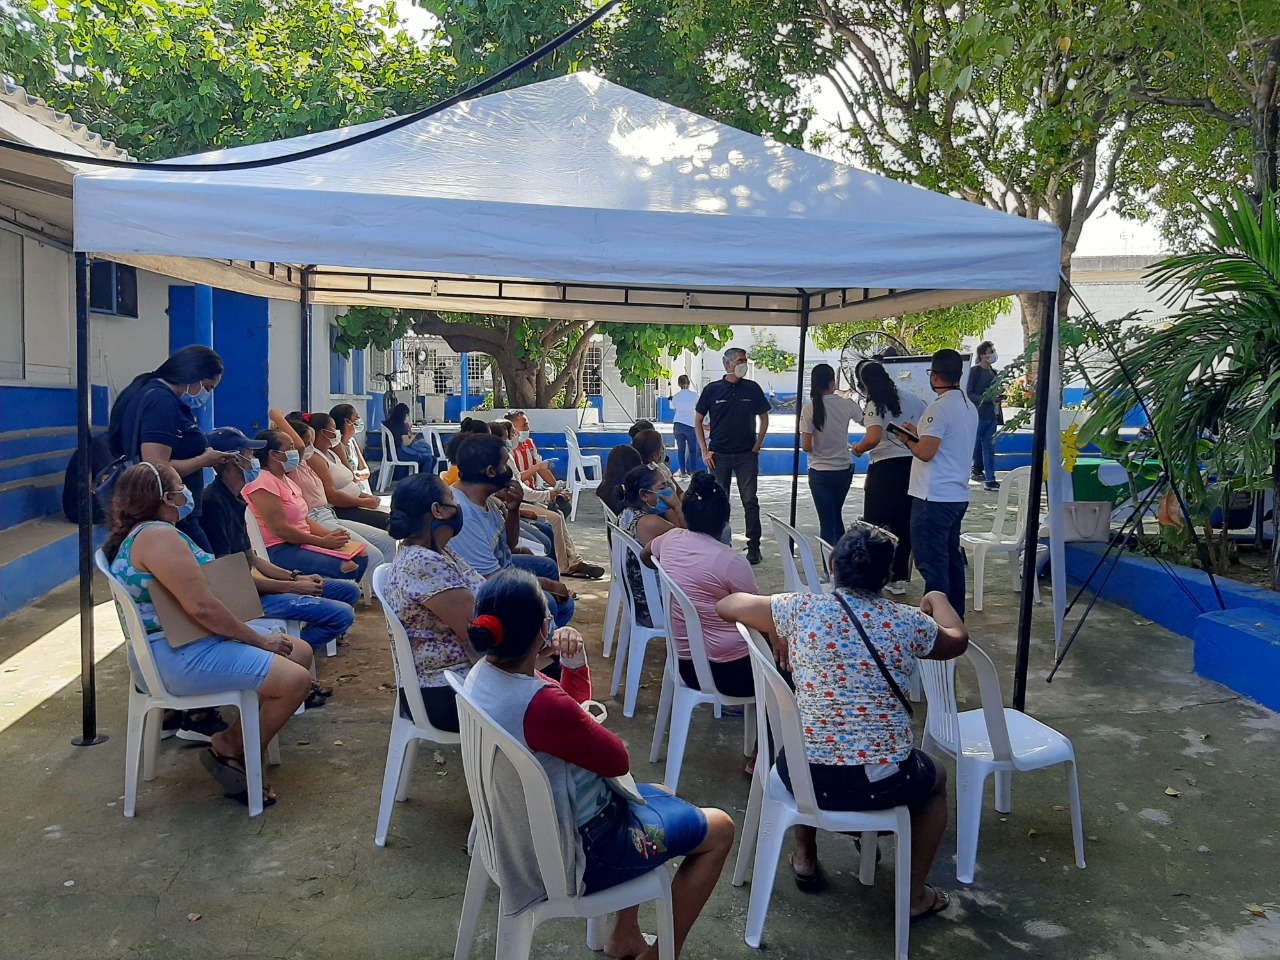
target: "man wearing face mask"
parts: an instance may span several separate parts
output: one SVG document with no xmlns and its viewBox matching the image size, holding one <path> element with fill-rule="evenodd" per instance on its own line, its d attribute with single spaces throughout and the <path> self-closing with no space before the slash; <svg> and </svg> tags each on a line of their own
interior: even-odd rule
<svg viewBox="0 0 1280 960">
<path fill-rule="evenodd" d="M 747 352 L 740 348 L 731 348 L 723 354 L 725 377 L 705 386 L 697 401 L 694 424 L 705 463 L 723 489 L 730 490 L 730 477 L 736 475 L 739 495 L 744 508 L 748 544 L 747 559 L 753 566 L 761 562 L 760 544 L 761 528 L 757 487 L 759 468 L 759 453 L 764 444 L 768 429 L 770 405 L 759 384 L 745 378 L 749 368 Z M 708 436 L 705 424 L 709 416 L 711 422 Z"/>
<path fill-rule="evenodd" d="M 518 566 L 535 574 L 546 594 L 550 611 L 558 627 L 567 625 L 574 614 L 574 596 L 560 580 L 555 559 L 517 553 L 520 527 L 519 510 L 523 492 L 513 472 L 507 465 L 507 452 L 503 441 L 489 433 L 468 435 L 454 450 L 452 455 L 459 472 L 459 481 L 455 487 L 457 503 L 461 509 L 462 525 L 450 545 L 477 573 L 487 578 L 507 567 Z"/>
<path fill-rule="evenodd" d="M 216 352 L 206 346 L 192 345 L 176 351 L 156 370 L 140 374 L 119 394 L 111 410 L 108 437 L 113 456 L 128 455 L 157 466 L 166 465 L 173 467 L 191 493 L 192 510 L 178 522 L 177 527 L 203 549 L 208 550 L 209 546 L 199 522 L 204 481 L 204 468 L 217 466 L 227 458 L 227 454 L 208 448 L 205 434 L 198 424 L 197 412 L 206 406 L 223 375 L 223 362 Z"/>
<path fill-rule="evenodd" d="M 513 426 L 516 433 L 515 444 L 512 450 L 521 481 L 532 487 L 540 480 L 550 487 L 556 487 L 557 483 L 550 466 L 551 461 L 542 459 L 535 444 L 531 437 L 529 421 L 524 411 L 509 411 L 505 417 Z"/>
<path fill-rule="evenodd" d="M 1003 422 L 1002 410 L 999 396 L 991 400 L 983 399 L 998 375 L 993 365 L 999 360 L 994 345 L 989 341 L 983 341 L 975 351 L 975 362 L 970 371 L 966 387 L 966 393 L 970 401 L 978 409 L 978 431 L 973 452 L 973 461 L 971 479 L 976 482 L 984 482 L 984 489 L 990 492 L 1000 489 L 995 474 L 994 441 L 998 428 Z"/>
</svg>

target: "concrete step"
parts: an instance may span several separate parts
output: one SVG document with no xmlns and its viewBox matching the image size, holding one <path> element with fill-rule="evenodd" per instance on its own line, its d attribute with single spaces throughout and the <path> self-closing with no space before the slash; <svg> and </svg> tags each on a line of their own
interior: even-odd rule
<svg viewBox="0 0 1280 960">
<path fill-rule="evenodd" d="M 57 522 L 65 524 L 62 514 L 61 498 L 63 483 L 63 472 L 43 474 L 37 477 L 0 482 L 0 532 L 8 531 L 26 523 L 57 516 Z M 8 557 L 7 552 L 0 552 L 0 558 Z"/>
<path fill-rule="evenodd" d="M 34 600 L 78 576 L 78 528 L 59 516 L 31 520 L 0 531 L 0 618 L 8 616 Z M 100 545 L 106 539 L 107 529 L 95 527 L 95 542 Z"/>
</svg>

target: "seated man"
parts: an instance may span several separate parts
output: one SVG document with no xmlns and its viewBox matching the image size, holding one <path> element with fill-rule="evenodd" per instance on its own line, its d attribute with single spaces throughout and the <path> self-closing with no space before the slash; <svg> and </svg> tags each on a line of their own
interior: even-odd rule
<svg viewBox="0 0 1280 960">
<path fill-rule="evenodd" d="M 451 546 L 477 573 L 487 578 L 507 567 L 516 566 L 534 573 L 547 596 L 549 608 L 557 626 L 566 626 L 572 618 L 575 609 L 573 596 L 564 584 L 559 582 L 556 561 L 549 557 L 537 557 L 518 552 L 521 489 L 507 465 L 506 448 L 501 440 L 487 432 L 466 438 L 454 447 L 452 457 L 461 477 L 455 488 L 455 498 L 461 509 L 462 527 L 451 542 Z"/>
<path fill-rule="evenodd" d="M 282 568 L 253 554 L 246 526 L 247 503 L 241 494 L 246 483 L 258 475 L 260 469 L 251 452 L 264 446 L 266 441 L 252 440 L 236 428 L 224 427 L 209 432 L 208 439 L 211 448 L 237 454 L 234 460 L 215 469 L 215 480 L 204 489 L 201 523 L 217 557 L 244 552 L 248 557 L 266 618 L 302 621 L 301 638 L 315 650 L 344 635 L 354 622 L 354 606 L 360 596 L 360 588 L 355 582 L 303 575 Z"/>
<path fill-rule="evenodd" d="M 520 478 L 527 485 L 534 486 L 538 478 L 552 488 L 557 482 L 552 472 L 548 461 L 541 459 L 536 446 L 529 433 L 529 421 L 523 411 L 510 411 L 505 418 L 512 423 L 518 438 L 512 452 Z"/>
</svg>

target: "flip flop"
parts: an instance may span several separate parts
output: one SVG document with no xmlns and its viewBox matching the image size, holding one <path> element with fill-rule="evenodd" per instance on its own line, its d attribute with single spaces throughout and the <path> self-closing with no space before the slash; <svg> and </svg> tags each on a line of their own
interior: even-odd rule
<svg viewBox="0 0 1280 960">
<path fill-rule="evenodd" d="M 603 577 L 605 571 L 603 567 L 582 561 L 564 575 L 566 576 L 581 579 L 597 580 Z"/>
<path fill-rule="evenodd" d="M 602 953 L 604 960 L 636 960 L 635 955 L 616 956 L 611 954 L 607 950 Z M 657 939 L 656 935 L 650 934 L 642 934 L 647 945 L 651 947 L 656 943 Z"/>
<path fill-rule="evenodd" d="M 792 865 L 793 876 L 797 889 L 806 894 L 816 894 L 824 890 L 827 884 L 820 862 L 815 862 L 814 870 L 812 874 L 803 875 L 795 871 L 794 854 L 790 854 L 787 861 Z"/>
<path fill-rule="evenodd" d="M 327 698 L 333 695 L 334 691 L 334 687 L 322 687 L 318 682 L 312 681 L 312 692 L 316 695 L 322 697 Z"/>
<path fill-rule="evenodd" d="M 241 763 L 237 758 L 219 756 L 211 747 L 201 752 L 200 759 L 201 764 L 229 797 L 247 792 L 247 776 Z M 231 764 L 241 764 L 238 768 Z"/>
<path fill-rule="evenodd" d="M 263 789 L 263 809 L 274 806 L 278 798 L 271 795 L 271 787 L 267 784 Z M 235 800 L 245 806 L 248 807 L 248 788 L 236 794 L 227 794 L 229 798 Z"/>
<path fill-rule="evenodd" d="M 949 895 L 945 892 L 931 886 L 928 886 L 934 895 L 930 906 L 920 913 L 912 914 L 910 919 L 913 921 L 936 915 L 944 911 L 952 904 Z"/>
</svg>

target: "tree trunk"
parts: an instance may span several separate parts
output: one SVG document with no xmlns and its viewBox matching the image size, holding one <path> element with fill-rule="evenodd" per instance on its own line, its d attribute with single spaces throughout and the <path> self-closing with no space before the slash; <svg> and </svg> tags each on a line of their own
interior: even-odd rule
<svg viewBox="0 0 1280 960">
<path fill-rule="evenodd" d="M 1280 60 L 1280 41 L 1272 43 L 1268 58 L 1270 62 L 1267 81 L 1251 91 L 1250 112 L 1251 116 L 1250 131 L 1253 150 L 1253 190 L 1255 209 L 1260 210 L 1265 196 L 1280 189 L 1280 109 L 1275 101 L 1275 79 L 1269 74 L 1276 69 L 1276 62 Z"/>
<path fill-rule="evenodd" d="M 503 394 L 503 380 L 499 366 L 496 361 L 492 361 L 490 367 L 490 371 L 492 380 L 493 410 L 502 409 L 507 406 Z"/>
</svg>

